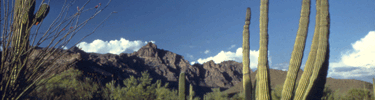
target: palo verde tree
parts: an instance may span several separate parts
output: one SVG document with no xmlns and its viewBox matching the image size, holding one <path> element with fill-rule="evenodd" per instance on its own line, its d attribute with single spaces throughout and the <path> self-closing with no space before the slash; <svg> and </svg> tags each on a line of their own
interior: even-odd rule
<svg viewBox="0 0 375 100">
<path fill-rule="evenodd" d="M 49 9 L 50 9 L 49 2 L 45 3 L 47 1 L 42 0 L 35 14 L 36 0 L 2 0 L 0 3 L 1 13 L 1 36 L 0 44 L 2 48 L 1 54 L 0 81 L 0 88 L 1 100 L 10 99 L 14 100 L 23 99 L 35 88 L 35 83 L 39 81 L 43 77 L 49 74 L 60 65 L 50 65 L 46 67 L 47 63 L 45 59 L 50 59 L 51 63 L 58 59 L 51 56 L 54 55 L 60 50 L 67 45 L 67 44 L 77 32 L 81 29 L 92 19 L 105 9 L 111 1 L 111 0 L 102 8 L 100 3 L 94 7 L 86 7 L 89 9 L 84 9 L 90 0 L 89 0 L 82 6 L 77 8 L 76 14 L 69 15 L 69 9 L 76 0 L 69 1 L 65 0 L 61 11 L 56 19 L 49 26 L 45 32 L 38 33 L 40 28 L 41 28 L 43 21 L 48 15 Z M 37 47 L 47 40 L 51 40 L 42 52 L 35 54 L 37 59 L 30 64 L 28 62 L 30 59 L 31 54 L 35 49 Z M 95 13 L 80 24 L 78 20 L 81 14 L 90 11 L 94 11 Z M 93 33 L 99 27 L 96 27 L 93 32 L 90 33 L 77 42 L 75 45 L 83 39 Z M 109 16 L 98 25 L 101 25 Z M 64 30 L 69 26 L 70 30 Z M 43 35 L 37 39 L 37 35 Z M 59 56 L 66 54 L 64 53 L 60 53 Z M 30 30 L 35 29 L 35 32 Z"/>
</svg>

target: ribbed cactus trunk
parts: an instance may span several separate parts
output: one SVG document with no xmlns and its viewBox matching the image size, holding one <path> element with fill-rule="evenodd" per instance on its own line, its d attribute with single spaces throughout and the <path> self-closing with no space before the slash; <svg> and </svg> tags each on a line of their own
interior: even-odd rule
<svg viewBox="0 0 375 100">
<path fill-rule="evenodd" d="M 249 53 L 250 48 L 249 45 L 249 26 L 250 22 L 251 14 L 250 8 L 247 8 L 244 28 L 243 33 L 243 59 L 242 64 L 243 62 L 243 84 L 244 94 L 245 100 L 251 100 L 252 96 L 252 87 L 250 73 L 249 62 L 250 64 Z"/>
<path fill-rule="evenodd" d="M 185 100 L 185 73 L 183 72 L 181 72 L 179 78 L 179 99 L 181 100 Z"/>
<path fill-rule="evenodd" d="M 29 45 L 29 41 L 30 31 L 33 25 L 40 22 L 41 21 L 45 18 L 48 13 L 49 9 L 49 7 L 47 4 L 43 4 L 35 15 L 33 14 L 35 9 L 35 0 L 15 0 L 14 6 L 13 19 L 13 25 L 11 29 L 12 30 L 11 51 L 13 55 L 12 60 L 11 58 L 10 68 L 11 72 L 9 77 L 10 81 L 7 82 L 3 92 L 2 100 L 3 99 L 19 99 L 27 89 L 25 91 L 26 83 L 24 77 L 24 72 L 28 55 Z M 19 91 L 24 91 L 22 92 Z"/>
<path fill-rule="evenodd" d="M 194 93 L 192 84 L 190 84 L 189 89 L 189 100 L 193 100 L 195 93 Z"/>
<path fill-rule="evenodd" d="M 330 59 L 326 56 L 329 56 L 329 40 L 328 42 L 329 34 L 329 24 L 330 20 L 329 15 L 329 7 L 328 0 L 321 0 L 320 3 L 321 8 L 320 15 L 319 36 L 319 43 L 315 61 L 314 63 L 314 67 L 313 72 L 311 76 L 309 85 L 308 86 L 304 95 L 303 100 L 307 99 L 307 98 L 311 99 L 312 97 L 316 98 L 318 98 L 314 96 L 314 92 L 312 92 L 312 91 L 317 88 L 314 88 L 314 85 L 319 84 L 323 84 L 321 83 L 317 82 L 323 79 L 317 79 L 323 77 L 318 77 L 320 73 L 327 73 L 328 69 L 328 65 L 323 65 L 326 63 L 328 63 L 328 61 L 326 60 Z M 325 70 L 320 70 L 323 69 Z"/>
<path fill-rule="evenodd" d="M 319 28 L 320 22 L 320 0 L 316 0 L 316 16 L 314 34 L 313 38 L 312 43 L 309 54 L 307 61 L 305 65 L 304 71 L 299 81 L 299 84 L 297 88 L 295 93 L 294 100 L 300 100 L 302 99 L 310 80 L 311 75 L 313 71 L 314 65 L 313 67 L 316 58 L 317 48 L 318 50 L 320 31 L 319 33 L 320 27 Z"/>
<path fill-rule="evenodd" d="M 256 97 L 260 100 L 269 100 L 271 99 L 270 94 L 269 85 L 268 62 L 268 7 L 268 0 L 261 0 L 260 11 L 260 42 L 258 62 L 258 75 L 257 79 L 258 83 L 257 86 L 259 86 L 258 90 L 258 97 Z"/>
<path fill-rule="evenodd" d="M 293 51 L 291 57 L 290 61 L 289 68 L 285 82 L 283 87 L 281 100 L 291 100 L 292 98 L 295 85 L 297 77 L 298 72 L 300 68 L 304 51 L 305 47 L 306 40 L 308 27 L 309 22 L 310 10 L 310 0 L 303 0 L 302 2 L 301 13 L 299 22 L 299 26 L 295 42 Z"/>
</svg>

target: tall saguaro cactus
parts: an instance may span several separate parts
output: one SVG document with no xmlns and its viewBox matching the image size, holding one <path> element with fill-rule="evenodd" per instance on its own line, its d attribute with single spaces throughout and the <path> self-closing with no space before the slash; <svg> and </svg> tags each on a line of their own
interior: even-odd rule
<svg viewBox="0 0 375 100">
<path fill-rule="evenodd" d="M 316 16 L 314 34 L 311 47 L 310 50 L 308 58 L 305 66 L 304 71 L 299 81 L 299 84 L 297 88 L 295 93 L 294 100 L 300 100 L 302 99 L 310 80 L 311 75 L 313 71 L 314 65 L 313 67 L 316 57 L 316 55 L 319 43 L 319 36 L 320 36 L 319 32 L 320 28 L 319 29 L 320 21 L 320 8 L 321 8 L 320 4 L 320 0 L 316 0 Z"/>
<path fill-rule="evenodd" d="M 268 0 L 261 0 L 260 11 L 260 41 L 259 45 L 260 45 L 259 49 L 258 66 L 257 86 L 259 86 L 258 90 L 256 90 L 258 93 L 258 97 L 256 97 L 260 100 L 270 100 L 271 98 L 270 96 L 269 85 L 268 62 Z"/>
<path fill-rule="evenodd" d="M 251 14 L 250 8 L 247 8 L 244 28 L 243 33 L 243 62 L 242 60 L 243 66 L 243 86 L 245 98 L 245 100 L 250 100 L 252 96 L 252 87 L 250 73 L 249 62 L 250 64 L 249 57 L 249 49 L 250 51 L 249 42 L 249 29 Z"/>
<path fill-rule="evenodd" d="M 185 100 L 185 73 L 183 72 L 181 72 L 179 76 L 179 99 L 181 100 Z"/>
<path fill-rule="evenodd" d="M 5 89 L 2 89 L 4 93 L 3 94 L 2 98 L 5 99 L 19 99 L 22 94 L 23 93 L 20 94 L 16 91 L 25 91 L 22 85 L 22 84 L 25 84 L 21 82 L 17 82 L 20 80 L 24 80 L 26 79 L 22 79 L 24 74 L 21 70 L 25 70 L 26 62 L 28 53 L 27 52 L 27 51 L 29 47 L 29 41 L 30 31 L 33 25 L 35 25 L 40 22 L 45 18 L 49 11 L 49 5 L 45 4 L 42 4 L 42 5 L 39 9 L 36 14 L 33 14 L 35 9 L 35 0 L 15 0 L 14 6 L 13 19 L 13 25 L 11 29 L 13 34 L 12 36 L 11 49 L 12 50 L 14 55 L 13 56 L 11 60 L 10 66 L 11 66 L 10 80 L 6 83 L 7 85 Z M 12 93 L 6 95 L 6 92 L 10 92 Z"/>
<path fill-rule="evenodd" d="M 314 63 L 314 67 L 313 72 L 310 79 L 310 82 L 304 95 L 304 99 L 310 97 L 314 97 L 311 95 L 313 95 L 311 91 L 314 89 L 312 89 L 317 83 L 319 74 L 326 72 L 327 72 L 328 68 L 322 68 L 325 67 L 329 67 L 323 64 L 326 63 L 328 63 L 328 59 L 330 58 L 327 58 L 329 51 L 329 40 L 328 42 L 329 34 L 329 20 L 330 22 L 329 13 L 329 7 L 328 0 L 321 0 L 320 4 L 321 6 L 321 10 L 320 14 L 321 20 L 320 18 L 319 32 L 320 36 L 319 37 L 319 43 L 316 58 Z M 320 69 L 325 69 L 323 70 Z M 323 85 L 324 87 L 324 84 Z"/>
<path fill-rule="evenodd" d="M 299 26 L 295 42 L 294 47 L 294 49 L 291 56 L 288 73 L 287 74 L 286 80 L 285 80 L 282 92 L 282 96 L 281 100 L 289 100 L 292 98 L 295 85 L 297 77 L 297 75 L 301 65 L 303 54 L 305 47 L 306 40 L 308 27 L 309 22 L 310 10 L 310 0 L 303 0 L 302 2 L 301 13 L 299 22 Z"/>
</svg>

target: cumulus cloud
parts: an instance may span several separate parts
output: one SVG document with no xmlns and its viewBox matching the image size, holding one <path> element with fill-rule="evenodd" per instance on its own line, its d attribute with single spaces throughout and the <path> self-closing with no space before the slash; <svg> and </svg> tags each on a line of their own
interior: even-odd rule
<svg viewBox="0 0 375 100">
<path fill-rule="evenodd" d="M 204 53 L 204 54 L 208 54 L 210 51 L 209 50 L 205 50 Z"/>
<path fill-rule="evenodd" d="M 365 37 L 351 44 L 353 49 L 349 51 L 341 54 L 341 59 L 337 62 L 330 62 L 329 68 L 330 67 L 328 76 L 330 77 L 345 78 L 353 78 L 357 77 L 358 78 L 360 77 L 375 76 L 375 73 L 373 73 L 375 70 L 375 31 L 370 31 Z M 372 79 L 365 79 L 363 80 L 369 81 Z"/>
<path fill-rule="evenodd" d="M 90 43 L 85 42 L 81 42 L 78 44 L 77 45 L 80 49 L 81 47 L 83 51 L 88 52 L 92 52 L 104 54 L 107 53 L 117 54 L 124 53 L 131 53 L 139 50 L 140 48 L 148 43 L 147 41 L 142 42 L 141 40 L 130 41 L 123 38 L 120 38 L 120 40 L 115 40 L 105 41 L 98 39 L 97 39 Z M 149 42 L 155 43 L 155 41 L 151 41 Z"/>
<path fill-rule="evenodd" d="M 231 60 L 239 62 L 242 62 L 242 48 L 239 48 L 235 51 L 237 52 L 226 51 L 222 51 L 217 54 L 217 55 L 206 58 L 200 58 L 196 61 L 201 64 L 202 64 L 211 60 L 212 60 L 216 63 L 220 63 L 224 61 Z M 255 50 L 250 50 L 250 68 L 253 69 L 257 68 L 258 58 L 259 55 L 259 51 Z M 270 62 L 270 59 L 269 60 Z"/>
</svg>

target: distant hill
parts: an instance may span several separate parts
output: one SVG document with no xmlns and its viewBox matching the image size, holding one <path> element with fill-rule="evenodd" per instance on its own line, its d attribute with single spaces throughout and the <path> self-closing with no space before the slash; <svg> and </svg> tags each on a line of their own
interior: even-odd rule
<svg viewBox="0 0 375 100">
<path fill-rule="evenodd" d="M 327 78 L 326 84 L 332 91 L 339 90 L 341 94 L 342 93 L 346 93 L 349 89 L 354 88 L 364 88 L 364 87 L 370 90 L 372 94 L 373 90 L 373 86 L 372 83 L 367 82 L 358 80 L 350 79 L 341 79 Z M 287 72 L 288 71 L 283 71 L 274 69 L 270 69 L 270 81 L 271 89 L 275 88 L 278 85 L 283 85 L 286 78 Z M 242 83 L 239 83 L 230 88 L 224 91 L 227 93 L 230 94 L 238 93 L 243 90 L 243 86 Z M 253 85 L 255 81 L 255 76 L 257 72 L 256 70 L 255 72 L 251 73 L 251 77 L 252 83 Z M 303 72 L 302 70 L 299 70 L 297 80 L 297 84 Z"/>
<path fill-rule="evenodd" d="M 141 77 L 141 72 L 148 71 L 153 81 L 160 80 L 164 83 L 169 83 L 169 88 L 174 89 L 178 89 L 178 80 L 180 71 L 186 73 L 187 84 L 193 84 L 196 95 L 202 98 L 205 93 L 211 92 L 211 88 L 220 88 L 221 90 L 225 90 L 229 93 L 238 93 L 242 88 L 242 63 L 231 61 L 226 61 L 216 64 L 212 61 L 209 61 L 203 64 L 196 64 L 192 65 L 182 56 L 166 50 L 160 49 L 154 44 L 150 42 L 135 52 L 129 54 L 125 53 L 122 53 L 118 55 L 113 54 L 109 54 L 87 53 L 76 47 L 74 47 L 68 50 L 59 50 L 59 54 L 66 52 L 64 55 L 53 55 L 52 58 L 61 58 L 56 61 L 47 63 L 46 69 L 51 63 L 55 63 L 60 66 L 50 75 L 57 74 L 71 67 L 79 68 L 87 77 L 91 77 L 102 85 L 113 80 L 117 80 L 118 83 L 132 75 L 136 77 Z M 371 91 L 372 86 L 371 83 L 357 80 L 335 79 L 327 78 L 327 84 L 334 90 L 339 89 L 344 92 L 351 88 L 362 88 L 364 83 Z M 271 87 L 273 88 L 279 84 L 283 84 L 286 75 L 285 71 L 270 69 Z M 37 48 L 33 53 L 29 60 L 36 59 L 35 54 L 39 52 L 43 52 L 44 48 Z M 252 81 L 254 82 L 256 72 L 251 72 Z M 98 77 L 103 77 L 100 79 L 96 78 Z M 299 75 L 301 75 L 301 69 Z"/>
</svg>

